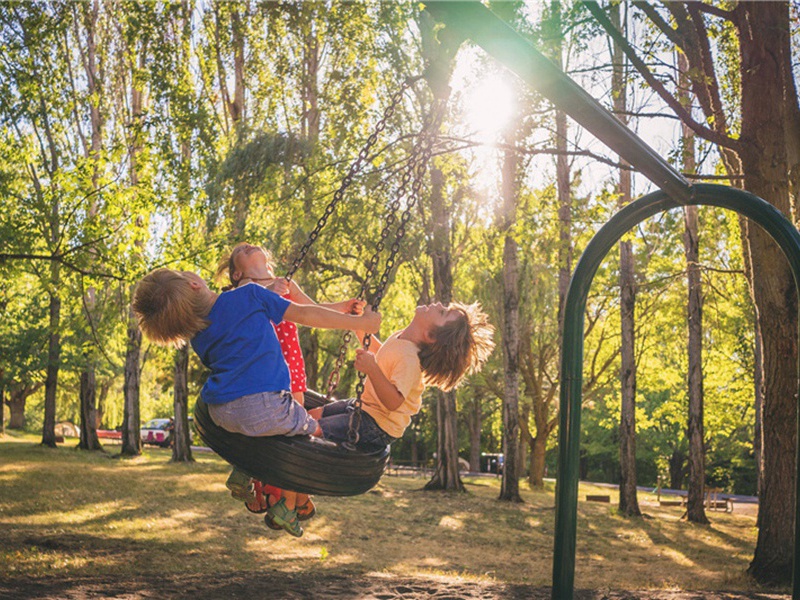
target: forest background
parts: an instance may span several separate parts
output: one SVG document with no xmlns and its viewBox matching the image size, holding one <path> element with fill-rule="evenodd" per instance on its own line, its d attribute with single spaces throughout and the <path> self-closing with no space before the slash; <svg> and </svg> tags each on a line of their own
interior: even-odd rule
<svg viewBox="0 0 800 600">
<path fill-rule="evenodd" d="M 477 471 L 481 453 L 506 453 L 503 493 L 513 495 L 517 477 L 537 487 L 555 468 L 561 306 L 573 264 L 595 231 L 623 204 L 653 187 L 538 95 L 476 49 L 465 45 L 455 58 L 417 3 L 263 2 L 96 2 L 0 3 L 0 307 L 0 387 L 4 427 L 41 431 L 43 444 L 55 445 L 57 421 L 79 423 L 83 449 L 100 449 L 96 428 L 123 428 L 123 455 L 141 452 L 138 427 L 145 419 L 176 415 L 182 423 L 205 378 L 194 354 L 155 347 L 142 339 L 129 308 L 134 282 L 156 266 L 195 270 L 211 281 L 219 257 L 239 240 L 265 245 L 285 273 L 377 124 L 386 125 L 296 275 L 306 294 L 321 302 L 353 297 L 365 283 L 368 299 L 377 280 L 363 281 L 392 200 L 410 206 L 400 181 L 434 98 L 429 85 L 449 81 L 452 89 L 418 201 L 413 206 L 382 308 L 384 335 L 404 325 L 417 304 L 435 300 L 480 301 L 496 325 L 498 347 L 489 363 L 453 394 L 428 391 L 422 412 L 392 451 L 394 460 L 420 462 L 460 454 Z M 761 475 L 761 345 L 751 293 L 748 233 L 734 213 L 705 208 L 665 213 L 626 237 L 595 278 L 587 312 L 581 478 L 618 483 L 622 474 L 620 417 L 626 394 L 635 402 L 635 471 L 639 484 L 683 489 L 690 471 L 690 397 L 692 364 L 701 365 L 701 444 L 705 484 L 741 494 L 757 494 Z M 601 5 L 501 2 L 491 6 L 686 175 L 742 186 L 748 169 L 731 159 L 747 125 L 743 29 L 750 3 L 685 6 L 681 3 Z M 301 338 L 310 386 L 323 392 L 339 355 L 340 334 L 303 329 Z M 783 89 L 797 90 L 798 3 L 767 3 L 784 18 L 789 54 Z M 418 76 L 431 61 L 444 69 L 406 89 L 388 117 L 383 112 L 408 77 Z M 334 394 L 351 396 L 357 378 L 347 359 Z M 625 39 L 614 39 L 594 12 L 599 10 Z M 790 119 L 797 115 L 797 92 L 784 99 Z M 691 321 L 703 323 L 699 339 L 688 333 Z M 445 487 L 458 475 L 438 470 Z M 691 288 L 703 309 L 692 314 Z"/>
</svg>

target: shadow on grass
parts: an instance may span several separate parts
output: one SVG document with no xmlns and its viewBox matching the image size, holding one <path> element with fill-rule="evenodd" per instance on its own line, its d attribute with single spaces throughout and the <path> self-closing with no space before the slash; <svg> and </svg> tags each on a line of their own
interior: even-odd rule
<svg viewBox="0 0 800 600">
<path fill-rule="evenodd" d="M 351 498 L 317 498 L 318 516 L 306 525 L 306 534 L 300 539 L 266 529 L 260 516 L 248 513 L 223 487 L 230 467 L 214 455 L 197 456 L 196 464 L 169 463 L 169 451 L 149 450 L 140 458 L 120 461 L 70 448 L 48 449 L 0 439 L 0 585 L 57 585 L 63 579 L 64 590 L 104 588 L 94 596 L 114 597 L 114 585 L 136 597 L 146 597 L 145 590 L 167 597 L 213 597 L 255 597 L 240 590 L 285 586 L 289 598 L 372 597 L 352 593 L 352 581 L 382 592 L 374 597 L 478 598 L 513 597 L 517 588 L 526 590 L 526 598 L 547 597 L 552 569 L 554 502 L 552 491 L 522 489 L 523 505 L 498 501 L 499 479 L 466 480 L 468 493 L 421 492 L 424 480 L 389 476 L 372 492 Z M 717 544 L 746 555 L 751 540 L 737 538 L 734 526 L 708 539 L 684 534 L 694 530 L 660 517 L 634 522 L 620 517 L 607 506 L 580 504 L 578 539 L 580 585 L 585 588 L 632 589 L 659 586 L 653 575 L 674 575 L 674 587 L 700 589 L 690 572 L 711 577 L 706 588 L 725 584 L 724 568 L 709 557 Z M 446 597 L 447 588 L 461 583 L 477 589 Z M 432 586 L 436 595 L 422 596 L 429 579 L 449 584 Z M 49 596 L 9 596 L 13 597 L 82 597 L 77 593 L 57 591 Z M 302 591 L 307 583 L 309 590 L 331 588 L 332 593 L 315 595 Z M 411 591 L 404 597 L 398 590 L 405 585 Z M 662 550 L 674 544 L 675 552 Z"/>
</svg>

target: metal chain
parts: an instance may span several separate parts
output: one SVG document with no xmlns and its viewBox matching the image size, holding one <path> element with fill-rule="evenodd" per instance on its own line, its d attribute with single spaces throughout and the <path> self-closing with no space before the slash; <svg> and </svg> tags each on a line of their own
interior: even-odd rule
<svg viewBox="0 0 800 600">
<path fill-rule="evenodd" d="M 369 155 L 370 151 L 376 142 L 380 133 L 385 129 L 387 122 L 391 117 L 408 89 L 418 81 L 422 76 L 405 79 L 400 88 L 391 96 L 389 104 L 362 148 L 346 174 L 343 178 L 339 188 L 334 193 L 333 197 L 324 210 L 316 225 L 299 251 L 286 275 L 287 282 L 291 280 L 319 235 L 320 232 L 327 223 L 328 219 L 342 199 L 346 190 L 351 184 L 354 178 L 361 170 Z"/>
<path fill-rule="evenodd" d="M 419 199 L 424 176 L 431 157 L 435 139 L 443 118 L 447 102 L 446 98 L 436 100 L 437 104 L 428 123 L 429 127 L 424 129 L 415 155 L 414 163 L 406 172 L 413 173 L 414 179 L 405 210 L 402 214 L 386 264 L 372 302 L 373 310 L 377 310 L 381 302 L 403 238 L 405 234 L 405 227 L 411 216 L 411 212 Z M 354 406 L 349 419 L 347 441 L 342 444 L 347 449 L 354 450 L 358 441 L 362 414 L 362 396 L 365 386 L 366 374 L 359 372 Z M 371 342 L 371 335 L 366 333 L 363 343 L 364 350 L 368 350 Z"/>
<path fill-rule="evenodd" d="M 396 219 L 396 213 L 400 206 L 401 200 L 405 195 L 408 184 L 420 160 L 422 143 L 426 136 L 424 133 L 431 129 L 434 116 L 431 112 L 425 119 L 422 130 L 423 134 L 414 146 L 407 165 L 403 169 L 400 185 L 394 199 L 391 203 L 384 219 L 385 223 L 380 235 L 374 252 L 368 263 L 365 275 L 363 279 L 360 291 L 357 297 L 365 300 L 369 284 L 375 272 L 380 256 L 383 252 L 386 240 Z M 326 397 L 329 401 L 340 381 L 340 372 L 346 358 L 348 348 L 352 338 L 351 331 L 346 331 L 343 335 L 336 362 L 334 368 L 329 376 L 326 391 Z"/>
</svg>

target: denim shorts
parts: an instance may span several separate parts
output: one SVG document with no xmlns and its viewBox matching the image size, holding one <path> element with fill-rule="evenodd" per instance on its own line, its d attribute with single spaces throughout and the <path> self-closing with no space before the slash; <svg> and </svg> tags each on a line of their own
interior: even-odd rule
<svg viewBox="0 0 800 600">
<path fill-rule="evenodd" d="M 213 421 L 219 426 L 229 431 L 255 437 L 281 435 L 291 436 L 298 435 L 310 435 L 316 431 L 317 423 L 300 404 L 296 402 L 288 391 L 266 392 L 244 396 L 230 402 L 219 404 L 209 404 L 208 408 Z"/>
<path fill-rule="evenodd" d="M 335 401 L 324 406 L 318 423 L 322 430 L 324 439 L 339 443 L 348 441 L 350 417 L 355 409 L 355 399 Z M 381 450 L 397 439 L 382 430 L 371 415 L 362 410 L 359 431 L 359 438 L 356 446 L 360 449 L 368 452 Z"/>
</svg>

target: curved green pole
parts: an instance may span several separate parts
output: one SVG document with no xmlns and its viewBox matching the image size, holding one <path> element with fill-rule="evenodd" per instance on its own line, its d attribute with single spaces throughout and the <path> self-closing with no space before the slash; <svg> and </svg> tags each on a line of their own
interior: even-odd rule
<svg viewBox="0 0 800 600">
<path fill-rule="evenodd" d="M 592 239 L 581 257 L 571 280 L 565 304 L 565 318 L 561 360 L 560 415 L 558 473 L 556 489 L 556 511 L 552 598 L 559 600 L 573 599 L 575 562 L 582 377 L 584 316 L 589 289 L 597 269 L 607 254 L 623 235 L 642 221 L 661 212 L 688 204 L 709 205 L 733 210 L 759 224 L 779 245 L 789 261 L 796 285 L 800 285 L 800 233 L 782 213 L 762 199 L 749 193 L 729 187 L 709 184 L 699 184 L 692 187 L 693 196 L 689 202 L 678 202 L 661 190 L 645 196 L 624 207 L 604 225 Z M 798 473 L 796 486 L 793 573 L 793 600 L 800 600 L 800 554 L 797 550 L 797 542 L 800 531 L 800 433 L 798 438 L 797 461 Z M 800 410 L 798 410 L 798 431 L 800 432 Z"/>
</svg>

